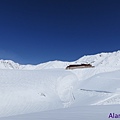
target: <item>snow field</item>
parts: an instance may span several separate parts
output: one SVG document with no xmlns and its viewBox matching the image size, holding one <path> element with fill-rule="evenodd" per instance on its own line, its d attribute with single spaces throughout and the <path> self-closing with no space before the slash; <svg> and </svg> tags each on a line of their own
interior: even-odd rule
<svg viewBox="0 0 120 120">
<path fill-rule="evenodd" d="M 75 120 L 81 119 L 90 120 L 100 120 L 102 119 L 107 120 L 107 115 L 108 117 L 109 111 L 108 107 L 102 105 L 115 105 L 109 108 L 112 109 L 116 107 L 118 111 L 118 108 L 115 104 L 119 106 L 120 102 L 120 51 L 110 53 L 102 53 L 94 55 L 84 56 L 78 60 L 73 62 L 52 61 L 36 65 L 21 65 L 12 61 L 8 60 L 0 60 L 0 116 L 1 120 L 17 120 L 26 118 L 31 120 L 35 119 L 50 120 L 64 119 Z M 82 63 L 89 63 L 96 67 L 92 68 L 88 68 L 71 70 L 65 70 L 66 66 L 73 64 L 80 64 Z M 69 107 L 68 109 L 57 110 L 53 111 L 48 111 L 49 110 L 57 109 L 62 108 L 66 108 Z M 5 117 L 10 116 L 17 115 L 18 116 L 5 118 Z M 98 114 L 99 112 L 102 116 L 101 117 L 94 114 Z M 42 111 L 47 111 L 49 112 L 38 113 Z M 21 114 L 29 114 L 27 115 L 19 115 Z M 100 105 L 99 107 L 95 105 Z M 43 117 L 42 114 L 43 113 Z"/>
<path fill-rule="evenodd" d="M 112 105 L 106 106 L 100 105 L 102 106 L 81 106 L 64 109 L 62 109 L 47 111 L 35 113 L 26 114 L 22 115 L 12 116 L 1 118 L 0 119 L 1 120 L 109 120 L 112 118 L 108 118 L 110 113 L 120 114 L 120 105 Z"/>
<path fill-rule="evenodd" d="M 47 70 L 31 71 L 11 70 L 0 70 L 0 117 L 5 116 L 13 115 L 22 114 L 33 112 L 36 112 L 46 110 L 59 108 L 63 108 L 64 107 L 63 103 L 65 103 L 70 102 L 72 98 L 71 94 L 74 88 L 74 84 L 78 84 L 76 82 L 78 81 L 74 74 L 71 73 L 71 72 L 60 70 Z"/>
</svg>

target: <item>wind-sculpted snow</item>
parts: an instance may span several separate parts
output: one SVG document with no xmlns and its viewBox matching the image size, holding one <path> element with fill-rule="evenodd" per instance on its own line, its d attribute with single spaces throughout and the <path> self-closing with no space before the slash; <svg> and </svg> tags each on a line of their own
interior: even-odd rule
<svg viewBox="0 0 120 120">
<path fill-rule="evenodd" d="M 35 112 L 52 109 L 63 108 L 65 104 L 73 102 L 73 90 L 75 89 L 77 82 L 78 81 L 76 76 L 70 72 L 68 72 L 61 70 L 47 70 L 31 71 L 11 70 L 0 70 L 0 117 L 4 116 L 21 114 L 26 113 Z"/>
<path fill-rule="evenodd" d="M 80 90 L 79 88 L 74 95 L 76 99 L 75 103 L 71 106 L 86 105 L 105 105 L 116 104 L 120 104 L 120 70 L 118 71 L 108 72 L 97 74 L 93 76 L 92 77 L 85 80 L 80 81 L 79 86 Z"/>
<path fill-rule="evenodd" d="M 118 71 L 116 71 L 104 73 L 98 74 L 90 78 L 83 81 L 80 86 L 82 89 L 96 90 L 103 91 L 116 92 L 120 87 L 120 70 Z"/>
<path fill-rule="evenodd" d="M 120 103 L 119 90 L 120 92 L 120 71 L 108 72 L 98 74 L 94 72 L 92 77 L 88 76 L 93 72 L 92 70 L 90 74 L 90 69 L 86 70 L 85 74 L 82 75 L 83 79 L 85 76 L 85 78 L 89 77 L 88 79 L 84 79 L 82 80 L 80 76 L 78 74 L 82 70 L 71 70 L 67 71 L 63 69 L 45 69 L 41 70 L 34 70 L 36 71 L 30 70 L 0 70 L 0 117 L 4 116 L 8 116 L 22 114 L 30 113 L 48 110 L 61 108 L 77 106 L 86 105 L 97 105 L 116 104 Z"/>
</svg>

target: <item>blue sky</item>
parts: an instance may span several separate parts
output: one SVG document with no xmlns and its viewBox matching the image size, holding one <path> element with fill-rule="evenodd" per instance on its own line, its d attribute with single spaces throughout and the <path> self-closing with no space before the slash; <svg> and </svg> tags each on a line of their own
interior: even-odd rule
<svg viewBox="0 0 120 120">
<path fill-rule="evenodd" d="M 37 64 L 42 62 L 46 62 L 51 60 L 55 60 L 72 61 L 77 59 L 84 55 L 91 54 L 95 54 L 100 52 L 104 52 L 115 51 L 120 49 L 120 0 L 0 0 L 0 59 L 10 59 L 22 64 Z"/>
</svg>

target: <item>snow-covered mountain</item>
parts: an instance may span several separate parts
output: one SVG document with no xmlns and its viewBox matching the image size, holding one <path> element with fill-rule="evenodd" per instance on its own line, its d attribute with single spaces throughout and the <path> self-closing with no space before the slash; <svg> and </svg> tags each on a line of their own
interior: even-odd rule
<svg viewBox="0 0 120 120">
<path fill-rule="evenodd" d="M 102 53 L 94 55 L 83 56 L 83 57 L 75 61 L 71 62 L 56 61 L 52 61 L 36 65 L 21 65 L 10 60 L 0 60 L 0 117 L 2 117 L 22 114 L 31 113 L 62 108 L 74 107 L 79 106 L 103 105 L 107 105 L 120 104 L 120 51 L 109 53 Z M 90 68 L 68 70 L 64 69 L 69 65 L 74 64 L 81 64 L 84 63 L 91 64 L 96 67 Z"/>
<path fill-rule="evenodd" d="M 65 68 L 69 63 L 70 62 L 56 61 L 58 60 L 54 61 L 50 61 L 45 63 L 43 63 L 36 65 L 29 65 L 31 64 L 26 65 L 22 65 L 18 63 L 13 62 L 15 61 L 9 60 L 0 60 L 0 69 L 12 69 L 27 70 L 32 70 L 47 69 L 61 68 Z"/>
<path fill-rule="evenodd" d="M 11 60 L 0 60 L 0 69 L 20 69 L 20 65 L 19 64 L 14 62 Z"/>
<path fill-rule="evenodd" d="M 116 67 L 114 68 L 118 67 L 119 69 L 120 65 L 120 51 L 116 51 L 118 52 L 102 53 L 97 54 L 93 55 L 90 55 L 84 56 L 77 60 L 72 62 L 66 62 L 55 60 L 57 61 L 51 61 L 44 63 L 43 63 L 36 65 L 21 65 L 10 60 L 0 60 L 0 69 L 18 69 L 23 70 L 21 69 L 26 70 L 32 70 L 47 69 L 61 68 L 65 68 L 67 65 L 74 64 L 89 63 L 96 67 Z"/>
<path fill-rule="evenodd" d="M 102 53 L 94 55 L 90 55 L 84 56 L 75 62 L 80 63 L 90 63 L 94 66 L 99 67 L 120 67 L 120 51 L 115 52 L 107 53 Z"/>
</svg>

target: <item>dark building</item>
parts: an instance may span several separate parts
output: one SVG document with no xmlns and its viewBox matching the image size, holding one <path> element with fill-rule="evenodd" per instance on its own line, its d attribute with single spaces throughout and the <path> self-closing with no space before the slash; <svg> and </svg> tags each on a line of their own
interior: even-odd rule
<svg viewBox="0 0 120 120">
<path fill-rule="evenodd" d="M 73 69 L 86 68 L 91 68 L 95 67 L 90 64 L 76 64 L 74 65 L 70 65 L 65 68 L 68 69 Z"/>
</svg>

